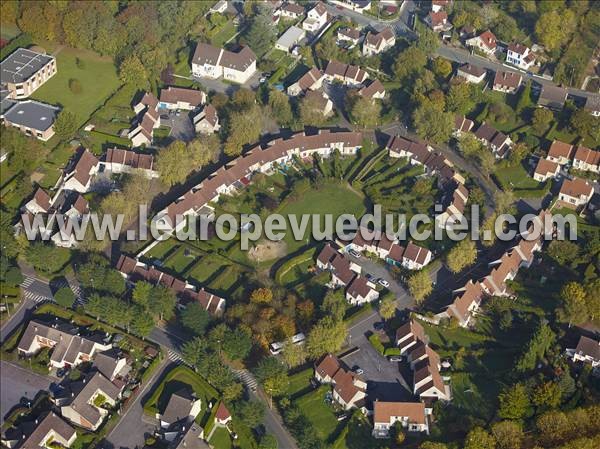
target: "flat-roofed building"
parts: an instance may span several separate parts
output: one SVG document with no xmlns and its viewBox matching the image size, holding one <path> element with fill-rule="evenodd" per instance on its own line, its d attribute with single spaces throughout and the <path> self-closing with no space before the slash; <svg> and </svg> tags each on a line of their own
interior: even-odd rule
<svg viewBox="0 0 600 449">
<path fill-rule="evenodd" d="M 2 120 L 6 126 L 11 126 L 17 128 L 27 136 L 31 136 L 43 141 L 49 140 L 55 133 L 53 127 L 55 121 L 61 108 L 32 100 L 26 100 L 24 101 L 11 102 L 1 116 Z"/>
<path fill-rule="evenodd" d="M 48 55 L 24 48 L 18 48 L 0 63 L 0 84 L 5 85 L 11 98 L 18 99 L 27 98 L 57 72 L 56 60 L 53 56 Z"/>
</svg>

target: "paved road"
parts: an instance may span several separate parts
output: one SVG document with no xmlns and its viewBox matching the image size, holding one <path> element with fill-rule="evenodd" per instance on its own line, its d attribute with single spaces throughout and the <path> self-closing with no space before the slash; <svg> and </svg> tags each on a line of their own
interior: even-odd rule
<svg viewBox="0 0 600 449">
<path fill-rule="evenodd" d="M 48 390 L 51 383 L 56 380 L 49 376 L 45 376 L 38 374 L 7 361 L 0 361 L 0 370 L 2 374 L 2 380 L 0 383 L 0 425 L 3 424 L 5 415 L 16 405 L 17 405 L 22 397 L 26 397 L 31 400 L 35 397 L 40 390 Z"/>
<path fill-rule="evenodd" d="M 408 25 L 411 15 L 415 8 L 414 2 L 410 0 L 402 2 L 400 14 L 395 20 L 385 20 L 372 16 L 356 12 L 346 8 L 339 8 L 335 5 L 329 4 L 326 5 L 330 13 L 335 16 L 340 15 L 350 19 L 359 25 L 363 27 L 369 26 L 377 30 L 390 26 L 395 29 L 396 34 L 403 35 L 411 35 L 413 32 Z"/>
<path fill-rule="evenodd" d="M 154 384 L 172 365 L 169 359 L 165 357 L 158 366 L 153 374 L 141 388 L 133 401 L 128 407 L 117 424 L 106 437 L 100 447 L 104 449 L 136 449 L 144 447 L 145 438 L 153 433 L 155 426 L 144 419 L 144 414 L 142 405 L 142 401 Z"/>
<path fill-rule="evenodd" d="M 493 61 L 476 54 L 472 54 L 465 49 L 452 47 L 445 45 L 441 45 L 437 51 L 438 55 L 450 60 L 461 63 L 466 63 L 468 62 L 493 71 L 502 70 L 523 74 L 524 78 L 533 80 L 537 83 L 548 86 L 557 86 L 554 82 L 524 72 L 515 68 L 508 67 L 499 62 Z M 597 94 L 570 87 L 566 87 L 567 92 L 571 95 L 582 97 L 599 96 Z"/>
</svg>

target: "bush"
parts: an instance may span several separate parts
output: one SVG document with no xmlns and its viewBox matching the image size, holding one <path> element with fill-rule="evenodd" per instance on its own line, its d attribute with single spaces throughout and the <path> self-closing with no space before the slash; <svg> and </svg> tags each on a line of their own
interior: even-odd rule
<svg viewBox="0 0 600 449">
<path fill-rule="evenodd" d="M 69 287 L 64 287 L 59 289 L 54 296 L 57 303 L 61 306 L 67 308 L 71 308 L 75 300 L 75 295 Z"/>
<path fill-rule="evenodd" d="M 368 339 L 371 344 L 379 353 L 383 355 L 385 351 L 385 349 L 378 335 L 376 334 L 372 334 Z"/>
<path fill-rule="evenodd" d="M 384 356 L 388 357 L 393 356 L 399 356 L 401 355 L 400 348 L 396 347 L 389 347 L 384 350 Z"/>
<path fill-rule="evenodd" d="M 79 70 L 84 70 L 85 68 L 85 61 L 78 57 L 77 56 L 75 61 L 77 68 L 81 69 Z"/>
<path fill-rule="evenodd" d="M 23 277 L 18 267 L 11 267 L 7 270 L 4 281 L 9 285 L 12 286 L 18 286 L 22 281 L 23 283 Z"/>
<path fill-rule="evenodd" d="M 81 83 L 78 79 L 69 79 L 68 86 L 69 84 L 69 88 L 73 94 L 77 95 L 81 93 L 82 92 L 82 88 Z"/>
</svg>

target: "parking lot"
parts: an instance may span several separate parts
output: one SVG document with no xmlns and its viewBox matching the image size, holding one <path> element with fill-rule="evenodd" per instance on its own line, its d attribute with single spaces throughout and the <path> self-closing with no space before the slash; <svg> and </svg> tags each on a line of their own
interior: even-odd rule
<svg viewBox="0 0 600 449">
<path fill-rule="evenodd" d="M 171 128 L 170 137 L 173 139 L 188 142 L 194 139 L 195 135 L 195 130 L 192 121 L 192 117 L 193 111 L 180 110 L 179 114 L 174 110 L 161 109 L 159 112 L 161 120 L 161 126 L 166 126 Z"/>
</svg>

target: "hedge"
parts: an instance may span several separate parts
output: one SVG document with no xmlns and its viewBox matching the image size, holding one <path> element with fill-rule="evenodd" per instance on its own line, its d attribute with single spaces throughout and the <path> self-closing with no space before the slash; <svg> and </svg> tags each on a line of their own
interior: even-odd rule
<svg viewBox="0 0 600 449">
<path fill-rule="evenodd" d="M 382 355 L 384 355 L 385 349 L 381 341 L 380 340 L 379 335 L 375 334 L 373 334 L 368 337 L 369 341 L 374 348 L 375 349 Z"/>
<path fill-rule="evenodd" d="M 396 347 L 389 347 L 384 350 L 384 356 L 388 357 L 393 356 L 399 356 L 401 355 L 400 348 Z"/>
<path fill-rule="evenodd" d="M 281 267 L 276 271 L 275 279 L 277 283 L 281 284 L 282 279 L 289 271 L 295 267 L 312 259 L 315 252 L 315 248 L 311 248 L 297 256 L 290 259 L 281 265 Z"/>
<path fill-rule="evenodd" d="M 32 39 L 29 34 L 23 33 L 18 36 L 12 40 L 5 46 L 0 50 L 0 58 L 2 60 L 17 49 L 22 47 L 25 48 L 29 47 L 32 43 Z"/>
</svg>

